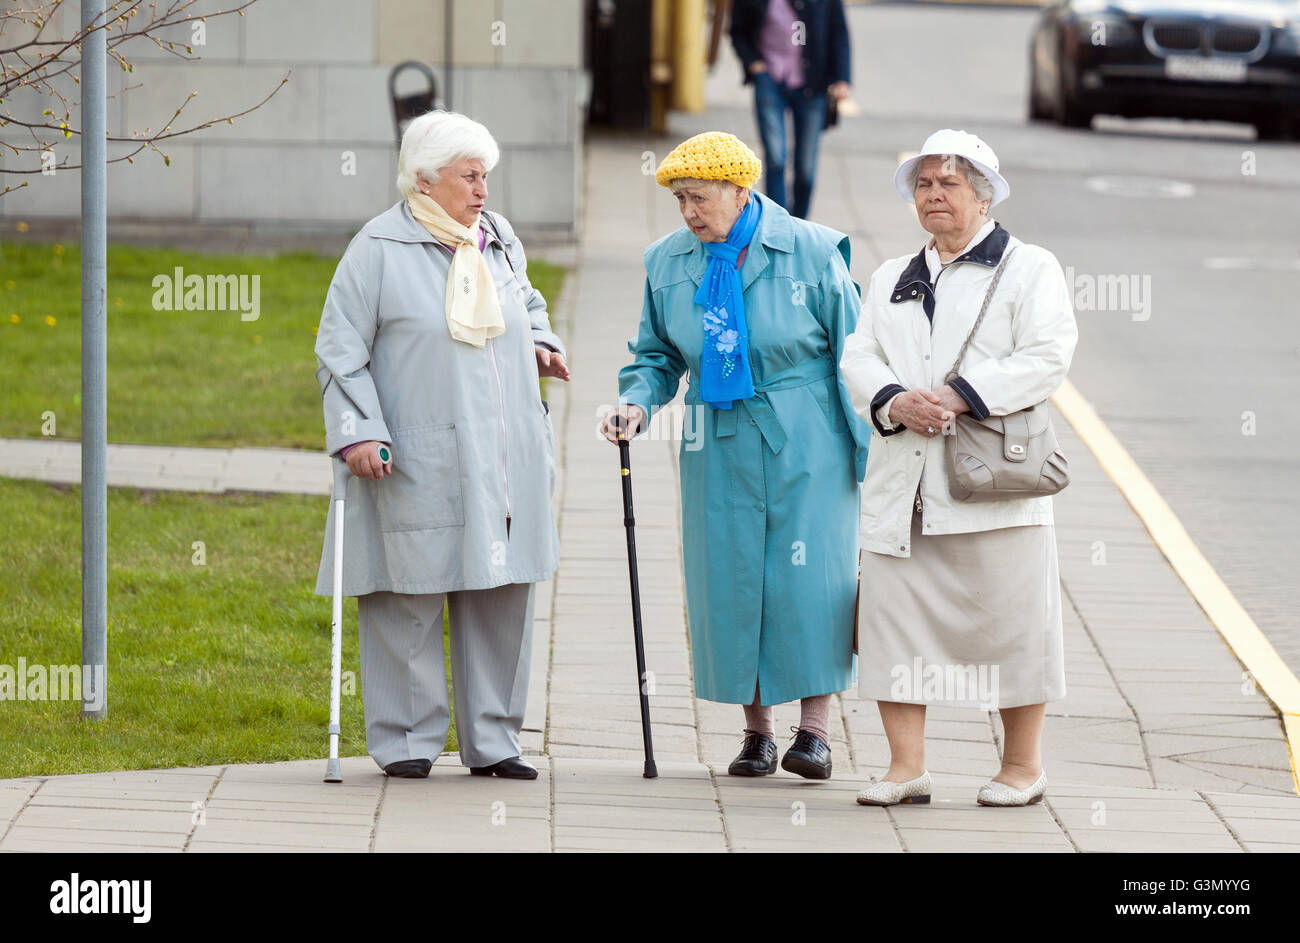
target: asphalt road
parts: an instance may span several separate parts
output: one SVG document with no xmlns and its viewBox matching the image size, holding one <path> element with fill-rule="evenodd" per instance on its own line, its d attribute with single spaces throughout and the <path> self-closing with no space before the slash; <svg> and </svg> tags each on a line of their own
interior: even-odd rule
<svg viewBox="0 0 1300 943">
<path fill-rule="evenodd" d="M 824 135 L 812 217 L 853 236 L 855 278 L 862 284 L 882 260 L 917 251 L 924 237 L 909 206 L 893 193 L 890 180 L 900 152 L 917 149 L 931 131 L 948 126 L 978 132 L 995 150 L 1014 193 L 993 214 L 1023 240 L 1050 248 L 1074 277 L 1080 338 L 1070 377 L 1164 496 L 1208 559 L 1291 667 L 1300 673 L 1300 606 L 1297 602 L 1300 512 L 1300 144 L 1257 143 L 1249 125 L 1099 118 L 1088 132 L 1026 121 L 1027 50 L 1035 9 L 876 4 L 849 9 L 854 51 L 854 97 L 862 112 Z M 674 115 L 670 131 L 677 139 L 711 127 L 735 132 L 758 147 L 749 88 L 741 88 L 739 65 L 726 48 L 708 82 L 709 112 Z"/>
</svg>

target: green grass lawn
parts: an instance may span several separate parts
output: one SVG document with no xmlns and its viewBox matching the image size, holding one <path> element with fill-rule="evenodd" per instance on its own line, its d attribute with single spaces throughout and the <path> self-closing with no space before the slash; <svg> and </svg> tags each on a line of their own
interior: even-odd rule
<svg viewBox="0 0 1300 943">
<path fill-rule="evenodd" d="M 109 702 L 105 721 L 81 721 L 78 702 L 0 700 L 0 777 L 324 757 L 327 746 L 331 601 L 312 595 L 324 528 L 327 499 L 301 496 L 207 495 L 115 489 L 109 491 Z M 108 251 L 108 436 L 110 442 L 211 446 L 323 447 L 323 428 L 313 349 L 320 310 L 337 260 L 298 252 L 269 257 L 230 256 L 113 246 Z M 58 438 L 80 438 L 80 259 L 77 245 L 0 243 L 0 436 L 41 436 L 44 412 L 53 411 Z M 80 494 L 78 489 L 0 478 L 0 665 L 75 665 L 80 663 Z M 156 311 L 152 280 L 178 267 L 188 274 L 260 274 L 260 317 L 243 322 L 238 311 Z M 354 600 L 345 601 L 344 670 L 356 673 L 356 692 L 342 701 L 342 755 L 365 755 Z M 563 269 L 533 261 L 528 276 L 550 301 L 558 295 Z M 192 563 L 194 541 L 204 541 L 206 566 Z M 456 750 L 454 727 L 446 749 Z"/>
<path fill-rule="evenodd" d="M 330 649 L 330 599 L 312 595 L 327 506 L 325 497 L 193 494 L 112 489 L 109 493 L 108 711 L 101 722 L 80 720 L 80 701 L 0 700 L 0 778 L 95 771 L 321 758 L 327 753 Z M 0 511 L 6 537 L 0 551 L 0 665 L 75 665 L 80 663 L 80 489 L 0 478 Z M 366 755 L 354 599 L 345 599 L 343 669 L 355 675 L 355 694 L 341 697 L 341 755 Z M 194 541 L 203 541 L 206 565 L 195 565 Z M 447 749 L 457 749 L 453 731 Z"/>
<path fill-rule="evenodd" d="M 108 433 L 109 442 L 231 447 L 256 446 L 321 449 L 324 437 L 319 388 L 315 380 L 314 335 L 337 259 L 292 252 L 271 257 L 202 254 L 164 249 L 110 246 L 108 253 Z M 44 413 L 53 412 L 58 438 L 80 438 L 80 255 L 76 244 L 0 243 L 0 436 L 41 436 Z M 239 311 L 154 310 L 154 276 L 172 273 L 178 266 L 187 274 L 260 275 L 260 311 L 256 321 L 243 321 Z M 529 264 L 529 280 L 554 304 L 564 270 L 537 260 Z"/>
</svg>

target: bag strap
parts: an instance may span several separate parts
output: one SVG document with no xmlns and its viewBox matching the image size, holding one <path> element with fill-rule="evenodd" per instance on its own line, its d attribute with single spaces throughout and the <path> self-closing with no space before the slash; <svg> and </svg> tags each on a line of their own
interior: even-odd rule
<svg viewBox="0 0 1300 943">
<path fill-rule="evenodd" d="M 520 279 L 517 271 L 514 267 L 509 254 L 508 247 L 505 241 L 502 237 L 494 219 L 485 212 L 481 215 L 481 219 L 486 219 L 491 227 L 494 234 L 502 246 L 503 253 L 510 268 L 514 279 L 521 288 L 527 291 L 529 287 Z M 542 400 L 543 404 L 549 416 L 549 405 L 546 400 Z M 552 345 L 546 344 L 549 348 Z"/>
<path fill-rule="evenodd" d="M 957 356 L 955 363 L 945 378 L 945 382 L 951 382 L 959 373 L 959 369 L 973 337 L 984 319 L 994 293 L 1000 281 L 1004 270 L 1013 251 L 1012 247 L 1008 247 L 994 272 L 986 293 L 978 316 L 974 323 Z"/>
<path fill-rule="evenodd" d="M 487 213 L 487 212 L 481 213 L 481 219 L 486 219 L 491 227 L 493 233 L 502 246 L 507 263 L 516 279 L 518 279 L 518 274 L 514 268 L 513 263 L 510 258 L 507 244 L 502 237 L 494 219 Z"/>
</svg>

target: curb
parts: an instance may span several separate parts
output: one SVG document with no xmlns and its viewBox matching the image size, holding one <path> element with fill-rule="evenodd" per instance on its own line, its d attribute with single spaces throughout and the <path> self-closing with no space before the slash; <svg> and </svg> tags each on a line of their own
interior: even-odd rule
<svg viewBox="0 0 1300 943">
<path fill-rule="evenodd" d="M 1052 399 L 1141 520 L 1155 544 L 1236 657 L 1278 711 L 1282 719 L 1295 790 L 1300 796 L 1300 774 L 1297 770 L 1297 760 L 1300 756 L 1300 682 L 1195 544 L 1176 514 L 1076 387 L 1067 378 Z"/>
</svg>

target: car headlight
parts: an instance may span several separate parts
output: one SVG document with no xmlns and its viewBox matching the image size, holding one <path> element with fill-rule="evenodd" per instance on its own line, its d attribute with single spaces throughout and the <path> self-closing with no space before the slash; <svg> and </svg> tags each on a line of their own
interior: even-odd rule
<svg viewBox="0 0 1300 943">
<path fill-rule="evenodd" d="M 1279 52 L 1296 56 L 1300 56 L 1300 20 L 1281 23 L 1277 26 L 1278 31 L 1274 39 L 1274 48 Z"/>
</svg>

